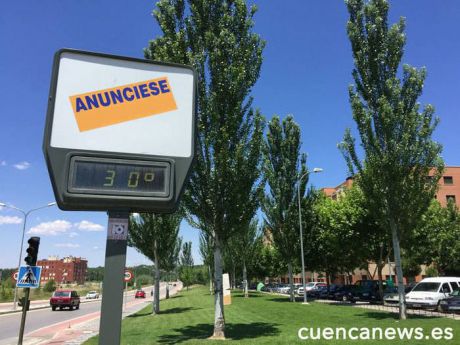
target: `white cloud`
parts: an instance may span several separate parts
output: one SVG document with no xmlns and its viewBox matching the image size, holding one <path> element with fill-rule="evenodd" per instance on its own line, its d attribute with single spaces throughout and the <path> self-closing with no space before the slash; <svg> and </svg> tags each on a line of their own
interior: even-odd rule
<svg viewBox="0 0 460 345">
<path fill-rule="evenodd" d="M 92 250 L 93 248 L 93 250 L 97 250 L 100 248 L 97 246 L 93 246 Z"/>
<path fill-rule="evenodd" d="M 53 246 L 63 248 L 79 248 L 80 246 L 79 244 L 67 243 L 57 243 Z"/>
<path fill-rule="evenodd" d="M 30 168 L 31 164 L 29 162 L 25 161 L 12 165 L 17 169 L 20 170 L 25 170 L 29 168 Z"/>
<path fill-rule="evenodd" d="M 7 166 L 7 162 L 5 160 L 1 160 L 0 162 L 0 166 Z"/>
<path fill-rule="evenodd" d="M 0 216 L 0 225 L 7 224 L 18 224 L 22 223 L 22 219 L 16 216 Z"/>
<path fill-rule="evenodd" d="M 76 232 L 70 232 L 69 235 L 70 238 L 73 238 L 78 236 L 80 235 Z"/>
<path fill-rule="evenodd" d="M 89 221 L 84 220 L 82 221 L 74 224 L 74 226 L 79 230 L 84 231 L 95 232 L 104 231 L 104 227 L 102 225 L 94 223 Z"/>
<path fill-rule="evenodd" d="M 47 235 L 53 236 L 65 233 L 73 226 L 70 222 L 63 220 L 54 220 L 56 221 L 48 222 L 40 223 L 40 224 L 36 226 L 31 228 L 28 232 L 28 234 Z"/>
</svg>

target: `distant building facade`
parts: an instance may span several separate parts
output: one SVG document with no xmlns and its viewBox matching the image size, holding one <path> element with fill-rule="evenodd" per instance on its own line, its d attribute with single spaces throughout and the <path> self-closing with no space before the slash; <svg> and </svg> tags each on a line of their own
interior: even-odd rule
<svg viewBox="0 0 460 345">
<path fill-rule="evenodd" d="M 84 284 L 86 277 L 88 260 L 78 257 L 69 256 L 62 259 L 54 256 L 51 256 L 47 259 L 37 260 L 37 266 L 42 266 L 41 283 L 44 284 L 50 280 L 54 280 L 58 284 L 69 284 L 71 283 Z"/>
</svg>

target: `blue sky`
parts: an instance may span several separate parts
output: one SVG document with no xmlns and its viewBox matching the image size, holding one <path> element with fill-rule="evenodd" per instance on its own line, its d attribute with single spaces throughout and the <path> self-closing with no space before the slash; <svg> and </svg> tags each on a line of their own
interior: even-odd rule
<svg viewBox="0 0 460 345">
<path fill-rule="evenodd" d="M 0 79 L 1 124 L 0 129 L 0 201 L 27 210 L 55 201 L 41 149 L 53 54 L 62 47 L 103 52 L 143 58 L 142 50 L 152 38 L 161 34 L 151 14 L 155 1 L 138 0 L 134 1 L 103 0 L 35 1 L 5 2 L 0 15 Z M 347 95 L 347 87 L 351 83 L 352 57 L 345 30 L 347 13 L 343 0 L 287 0 L 285 1 L 259 1 L 255 29 L 267 42 L 261 76 L 254 89 L 255 104 L 268 119 L 275 113 L 283 117 L 292 113 L 302 129 L 303 151 L 308 153 L 308 166 L 324 168 L 324 173 L 311 176 L 311 181 L 316 187 L 333 186 L 343 181 L 347 174 L 346 167 L 336 144 L 341 140 L 345 127 L 354 127 Z M 403 62 L 419 67 L 426 66 L 428 74 L 421 102 L 433 104 L 441 121 L 434 137 L 444 145 L 443 157 L 448 165 L 460 165 L 458 153 L 460 120 L 457 109 L 458 93 L 460 89 L 460 39 L 460 3 L 455 0 L 436 2 L 429 0 L 412 1 L 391 1 L 390 19 L 392 23 L 401 15 L 407 18 L 407 42 Z M 90 267 L 104 264 L 106 216 L 104 212 L 62 212 L 55 206 L 32 213 L 28 218 L 27 229 L 41 234 L 40 258 L 50 255 L 74 255 L 88 258 Z M 5 208 L 0 211 L 0 267 L 12 267 L 17 265 L 22 226 L 19 213 Z M 185 240 L 193 241 L 195 262 L 201 262 L 198 252 L 198 231 L 183 223 L 180 231 Z M 150 262 L 132 249 L 128 249 L 127 265 Z"/>
</svg>

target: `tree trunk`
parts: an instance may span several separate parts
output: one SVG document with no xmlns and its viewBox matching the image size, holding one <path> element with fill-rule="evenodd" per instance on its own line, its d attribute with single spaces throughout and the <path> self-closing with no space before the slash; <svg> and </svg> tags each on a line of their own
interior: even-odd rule
<svg viewBox="0 0 460 345">
<path fill-rule="evenodd" d="M 401 262 L 400 250 L 400 246 L 397 226 L 393 218 L 390 217 L 390 226 L 392 233 L 393 246 L 397 278 L 398 282 L 399 307 L 399 316 L 400 320 L 404 320 L 407 318 L 406 311 L 405 293 L 403 279 L 403 274 Z"/>
<path fill-rule="evenodd" d="M 157 247 L 157 242 L 155 239 L 154 243 L 155 249 L 154 248 L 155 270 L 155 278 L 154 299 L 154 304 L 153 309 L 155 314 L 158 314 L 160 311 L 160 274 L 159 261 Z"/>
<path fill-rule="evenodd" d="M 212 338 L 217 339 L 225 339 L 225 323 L 224 312 L 223 295 L 222 272 L 222 255 L 220 239 L 216 233 L 214 235 L 214 266 L 215 296 L 214 294 L 215 309 L 214 330 Z"/>
<path fill-rule="evenodd" d="M 379 293 L 379 298 L 383 303 L 383 293 L 384 295 L 383 288 L 383 276 L 382 272 L 383 268 L 382 262 L 379 262 L 377 265 L 378 275 L 379 287 L 378 285 Z"/>
<path fill-rule="evenodd" d="M 167 274 L 166 289 L 166 297 L 164 298 L 168 299 L 170 298 L 169 283 L 169 273 Z"/>
<path fill-rule="evenodd" d="M 208 268 L 209 276 L 209 286 L 210 294 L 213 295 L 213 278 L 211 270 L 211 266 L 209 264 Z"/>
<path fill-rule="evenodd" d="M 243 262 L 243 277 L 244 293 L 244 297 L 247 298 L 249 297 L 248 293 L 248 289 L 247 272 L 246 265 L 244 259 Z"/>
<path fill-rule="evenodd" d="M 385 264 L 383 256 L 383 245 L 382 243 L 380 247 L 379 260 L 377 266 L 379 285 L 378 287 L 379 291 L 379 298 L 383 303 L 383 280 L 382 273 L 383 267 Z"/>
<path fill-rule="evenodd" d="M 290 300 L 291 302 L 295 302 L 294 290 L 293 283 L 293 282 L 292 263 L 289 263 L 288 266 L 289 283 L 290 287 Z M 303 292 L 306 293 L 306 291 Z"/>
<path fill-rule="evenodd" d="M 236 269 L 234 261 L 232 261 L 233 275 L 232 283 L 233 283 L 232 289 L 235 289 L 236 287 Z"/>
</svg>

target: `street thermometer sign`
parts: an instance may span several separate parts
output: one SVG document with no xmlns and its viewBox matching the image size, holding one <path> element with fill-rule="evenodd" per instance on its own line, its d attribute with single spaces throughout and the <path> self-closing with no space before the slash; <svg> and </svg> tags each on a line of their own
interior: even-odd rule
<svg viewBox="0 0 460 345">
<path fill-rule="evenodd" d="M 97 53 L 63 49 L 56 53 L 54 60 L 44 140 L 44 152 L 58 207 L 64 210 L 76 210 L 172 212 L 176 207 L 193 160 L 195 143 L 195 116 L 196 74 L 190 66 L 162 63 Z"/>
</svg>

